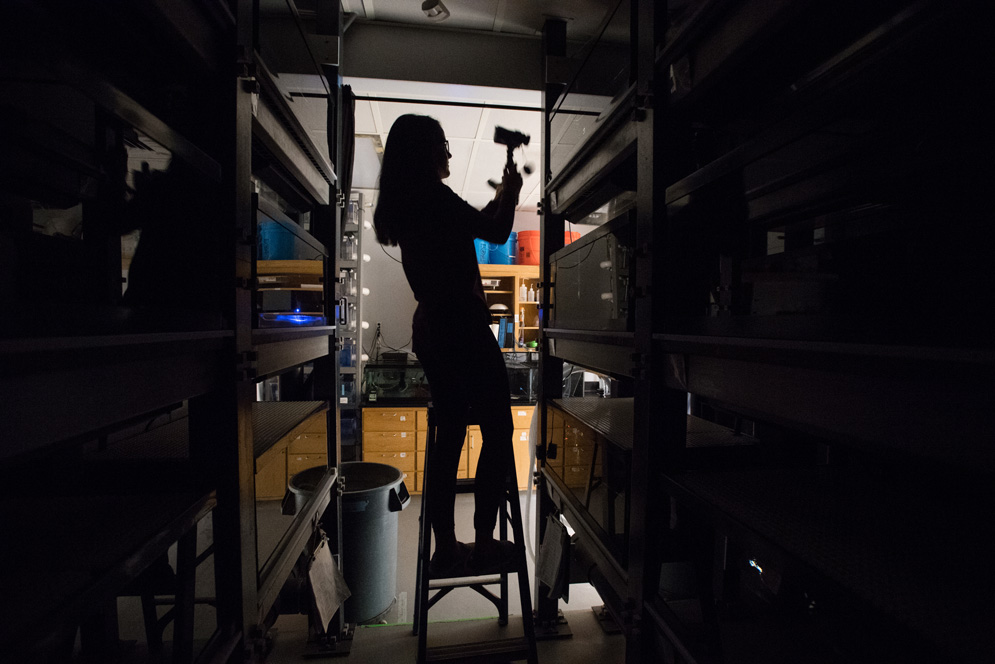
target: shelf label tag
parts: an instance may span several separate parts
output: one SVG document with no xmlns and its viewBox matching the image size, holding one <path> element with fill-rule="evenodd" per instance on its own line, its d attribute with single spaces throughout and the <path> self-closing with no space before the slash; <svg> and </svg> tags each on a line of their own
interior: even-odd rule
<svg viewBox="0 0 995 664">
<path fill-rule="evenodd" d="M 406 432 L 403 432 L 400 434 L 402 438 L 406 438 L 407 434 Z"/>
<path fill-rule="evenodd" d="M 399 418 L 400 421 L 406 421 L 406 416 L 402 415 L 400 415 Z"/>
</svg>

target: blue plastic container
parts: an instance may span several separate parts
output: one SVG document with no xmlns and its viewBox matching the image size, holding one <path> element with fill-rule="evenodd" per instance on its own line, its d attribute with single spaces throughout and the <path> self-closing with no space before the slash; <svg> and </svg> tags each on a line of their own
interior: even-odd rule
<svg viewBox="0 0 995 664">
<path fill-rule="evenodd" d="M 507 265 L 514 264 L 517 251 L 517 234 L 513 231 L 506 242 L 502 245 L 490 244 L 489 257 L 488 262 L 492 264 L 498 264 Z"/>
<path fill-rule="evenodd" d="M 279 223 L 265 221 L 260 223 L 258 227 L 259 241 L 259 259 L 264 260 L 287 260 L 294 259 L 294 244 L 295 238 L 294 234 L 283 228 Z"/>
<path fill-rule="evenodd" d="M 474 242 L 476 253 L 478 263 L 485 264 L 490 262 L 490 244 L 484 240 L 480 239 L 474 239 Z"/>
</svg>

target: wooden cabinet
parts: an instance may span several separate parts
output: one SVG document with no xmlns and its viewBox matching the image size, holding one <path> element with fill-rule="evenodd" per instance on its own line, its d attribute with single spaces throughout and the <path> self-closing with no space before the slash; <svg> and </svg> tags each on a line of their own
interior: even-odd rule
<svg viewBox="0 0 995 664">
<path fill-rule="evenodd" d="M 511 318 L 513 322 L 512 333 L 508 335 L 503 346 L 504 352 L 537 352 L 539 328 L 538 300 L 539 272 L 538 266 L 481 264 L 479 268 L 489 306 L 500 305 L 507 308 L 499 311 L 492 309 L 492 323 L 498 324 L 501 318 Z M 530 300 L 528 294 L 531 290 L 536 295 Z M 526 296 L 522 297 L 521 289 L 524 284 Z M 520 346 L 519 342 L 524 342 L 525 346 Z M 528 346 L 534 342 L 536 347 Z"/>
<path fill-rule="evenodd" d="M 375 408 L 363 408 L 363 461 L 389 464 L 410 476 L 409 489 L 416 493 L 422 492 L 428 431 L 427 408 Z M 534 406 L 512 406 L 512 415 L 515 425 L 513 437 L 518 484 L 520 489 L 530 488 L 531 482 L 529 469 L 530 453 L 530 428 Z M 466 478 L 475 476 L 481 446 L 481 435 L 479 426 L 473 424 L 468 428 L 457 474 L 457 478 Z"/>
<path fill-rule="evenodd" d="M 286 492 L 288 477 L 287 448 L 270 451 L 256 460 L 258 470 L 255 475 L 255 486 L 256 500 L 281 500 Z"/>
<path fill-rule="evenodd" d="M 256 459 L 255 492 L 257 500 L 283 500 L 289 481 L 294 474 L 316 466 L 327 465 L 328 459 L 327 417 L 323 410 L 312 415 L 295 427 L 290 430 Z"/>
<path fill-rule="evenodd" d="M 366 462 L 381 463 L 393 466 L 404 473 L 410 491 L 412 486 L 417 487 L 416 434 L 419 422 L 427 422 L 424 408 L 403 407 L 399 408 L 387 407 L 378 407 L 362 409 L 362 460 Z"/>
</svg>

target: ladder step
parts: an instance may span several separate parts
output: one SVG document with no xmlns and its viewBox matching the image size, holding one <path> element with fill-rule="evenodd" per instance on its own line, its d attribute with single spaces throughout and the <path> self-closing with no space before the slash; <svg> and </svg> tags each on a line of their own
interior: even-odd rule
<svg viewBox="0 0 995 664">
<path fill-rule="evenodd" d="M 528 640 L 522 637 L 507 639 L 431 647 L 426 650 L 426 662 L 444 662 L 474 664 L 494 664 L 517 660 L 526 660 L 529 656 L 530 649 Z"/>
<path fill-rule="evenodd" d="M 501 582 L 502 578 L 501 574 L 492 574 L 488 575 L 455 577 L 445 578 L 431 578 L 429 584 L 429 589 L 434 589 L 450 587 L 460 587 L 474 585 L 492 585 Z"/>
</svg>

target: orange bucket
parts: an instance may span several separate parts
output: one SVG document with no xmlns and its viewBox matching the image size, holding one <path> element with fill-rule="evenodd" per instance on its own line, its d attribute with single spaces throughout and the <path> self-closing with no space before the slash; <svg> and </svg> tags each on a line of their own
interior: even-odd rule
<svg viewBox="0 0 995 664">
<path fill-rule="evenodd" d="M 522 265 L 539 265 L 540 251 L 540 231 L 531 231 L 527 230 L 518 232 L 517 264 Z M 564 245 L 567 245 L 574 241 L 578 240 L 582 235 L 578 232 L 564 231 Z"/>
<path fill-rule="evenodd" d="M 540 231 L 536 230 L 526 230 L 518 232 L 517 264 L 522 265 L 539 265 L 540 251 Z"/>
</svg>

